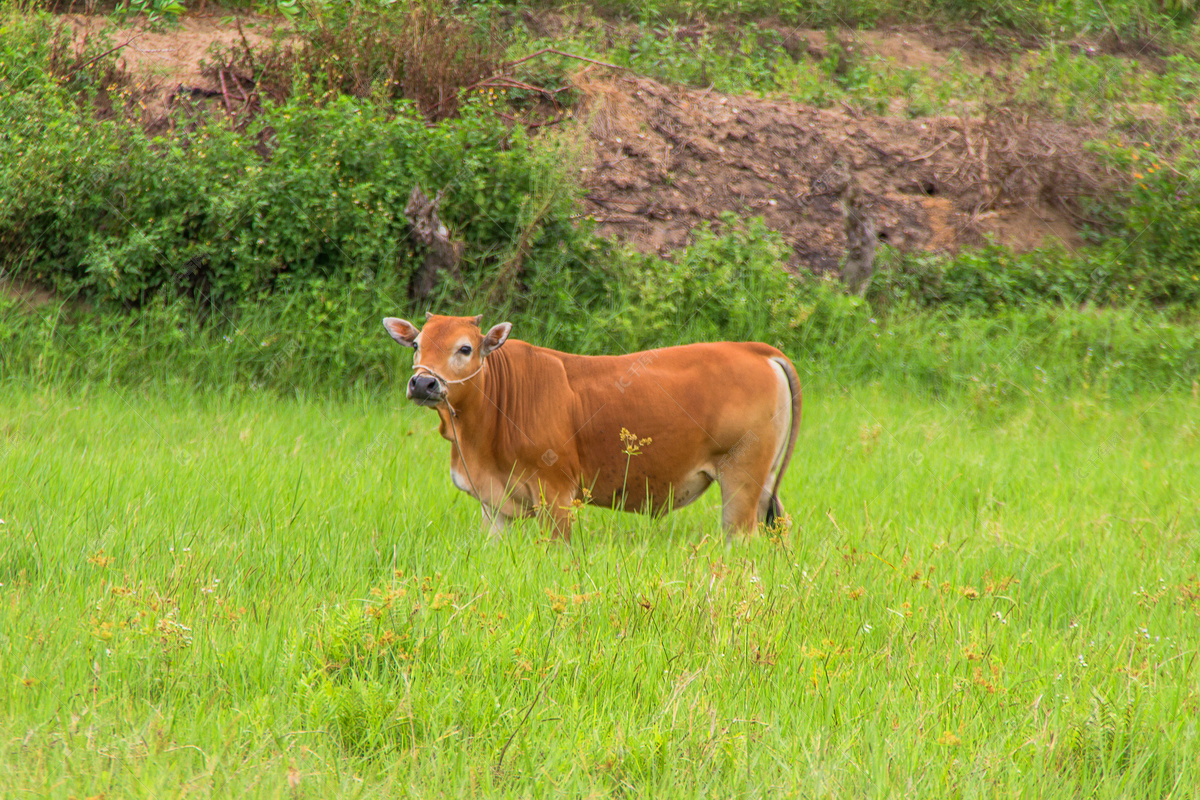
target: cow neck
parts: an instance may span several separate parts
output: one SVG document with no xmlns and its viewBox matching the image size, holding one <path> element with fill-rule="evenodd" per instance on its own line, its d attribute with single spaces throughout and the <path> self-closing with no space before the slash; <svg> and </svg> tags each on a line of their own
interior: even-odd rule
<svg viewBox="0 0 1200 800">
<path fill-rule="evenodd" d="M 474 390 L 455 404 L 457 428 L 458 433 L 462 434 L 480 425 L 483 430 L 495 430 L 508 414 L 505 406 L 511 401 L 507 396 L 510 371 L 509 357 L 503 350 L 496 350 L 486 357 L 485 366 L 474 379 L 466 384 Z M 455 429 L 450 424 L 451 413 L 446 409 L 445 413 L 447 426 Z M 469 441 L 471 433 L 466 433 Z"/>
<path fill-rule="evenodd" d="M 482 361 L 479 369 L 469 378 L 454 382 L 474 386 L 478 388 L 470 397 L 459 402 L 455 410 L 450 410 L 448 402 L 445 407 L 439 407 L 438 412 L 442 422 L 443 435 L 446 428 L 450 429 L 453 437 L 452 441 L 458 457 L 458 462 L 475 497 L 481 501 L 484 513 L 493 525 L 497 524 L 496 512 L 489 508 L 477 486 L 466 454 L 463 449 L 461 424 L 471 420 L 479 421 L 480 412 L 486 414 L 489 408 L 494 408 L 494 401 L 489 400 L 488 392 L 489 378 L 494 372 L 497 365 L 496 353 L 493 353 Z M 479 375 L 478 380 L 468 383 L 469 379 Z M 481 466 L 476 459 L 476 467 Z"/>
<path fill-rule="evenodd" d="M 487 414 L 493 417 L 500 417 L 506 414 L 505 407 L 506 399 L 505 394 L 509 382 L 508 377 L 510 373 L 508 354 L 502 348 L 492 352 L 488 357 L 488 368 L 482 375 L 479 383 L 480 393 L 475 399 L 480 405 L 481 413 Z"/>
</svg>

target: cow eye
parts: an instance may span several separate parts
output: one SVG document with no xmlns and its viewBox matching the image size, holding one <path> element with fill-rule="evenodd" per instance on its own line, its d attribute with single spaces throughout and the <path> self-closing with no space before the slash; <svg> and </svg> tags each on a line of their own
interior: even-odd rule
<svg viewBox="0 0 1200 800">
<path fill-rule="evenodd" d="M 472 353 L 472 349 L 470 345 L 464 345 L 459 348 L 459 353 L 468 356 Z"/>
</svg>

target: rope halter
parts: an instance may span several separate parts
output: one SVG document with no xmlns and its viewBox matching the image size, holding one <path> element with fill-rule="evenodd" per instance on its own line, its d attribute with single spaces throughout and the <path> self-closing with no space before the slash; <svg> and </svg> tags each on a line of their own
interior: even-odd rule
<svg viewBox="0 0 1200 800">
<path fill-rule="evenodd" d="M 456 417 L 457 413 L 448 400 L 447 389 L 448 385 L 453 385 L 465 383 L 473 378 L 481 372 L 486 364 L 486 355 L 481 360 L 480 366 L 472 373 L 464 378 L 454 380 L 446 379 L 431 368 L 421 364 L 414 364 L 413 369 L 414 375 L 422 371 L 437 381 L 442 391 L 442 400 L 446 405 L 452 416 Z"/>
</svg>

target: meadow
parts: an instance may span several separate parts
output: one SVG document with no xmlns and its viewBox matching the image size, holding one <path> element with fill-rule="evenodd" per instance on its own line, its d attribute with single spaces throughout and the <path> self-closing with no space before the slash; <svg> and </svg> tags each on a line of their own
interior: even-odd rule
<svg viewBox="0 0 1200 800">
<path fill-rule="evenodd" d="M 961 391 L 935 396 L 880 383 L 839 384 L 808 365 L 801 442 L 782 492 L 791 526 L 724 544 L 717 492 L 662 520 L 582 508 L 571 545 L 549 541 L 533 522 L 517 523 L 498 539 L 481 531 L 478 507 L 449 484 L 448 451 L 431 412 L 406 405 L 401 389 L 324 395 L 60 383 L 7 383 L 0 404 L 0 794 L 6 797 L 653 796 L 1176 797 L 1200 797 L 1200 510 L 1200 403 L 1193 385 L 1112 399 L 1094 391 L 1022 393 L 993 404 Z"/>
</svg>

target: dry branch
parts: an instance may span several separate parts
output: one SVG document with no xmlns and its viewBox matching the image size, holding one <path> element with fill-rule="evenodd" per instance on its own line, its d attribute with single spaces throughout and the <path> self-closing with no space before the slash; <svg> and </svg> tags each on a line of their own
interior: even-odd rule
<svg viewBox="0 0 1200 800">
<path fill-rule="evenodd" d="M 84 63 L 77 65 L 68 71 L 67 76 L 68 77 L 98 61 L 108 55 L 130 45 L 136 39 L 143 35 L 144 31 L 138 31 L 135 35 L 131 37 L 123 43 L 101 53 Z"/>
<path fill-rule="evenodd" d="M 218 69 L 218 73 L 223 97 L 227 112 L 231 117 L 233 114 L 232 108 L 228 93 L 223 69 Z"/>
</svg>

